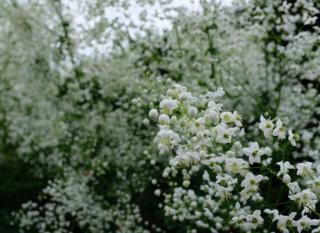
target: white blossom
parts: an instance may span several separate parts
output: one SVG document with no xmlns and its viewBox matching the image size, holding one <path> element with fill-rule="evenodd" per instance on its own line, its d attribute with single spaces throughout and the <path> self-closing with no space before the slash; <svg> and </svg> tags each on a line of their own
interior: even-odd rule
<svg viewBox="0 0 320 233">
<path fill-rule="evenodd" d="M 260 148 L 257 142 L 252 142 L 254 143 L 250 143 L 249 147 L 243 148 L 243 153 L 247 156 L 249 157 L 249 163 L 252 164 L 257 163 L 261 163 L 261 156 L 265 154 L 264 151 L 265 150 L 260 149 Z"/>
<path fill-rule="evenodd" d="M 275 128 L 273 131 L 273 136 L 277 136 L 280 140 L 282 140 L 286 138 L 286 129 L 283 125 L 282 121 L 281 120 L 277 120 Z"/>
<path fill-rule="evenodd" d="M 263 116 L 260 116 L 260 118 L 259 129 L 263 131 L 264 136 L 268 138 L 272 136 L 272 134 L 274 126 L 273 122 L 270 120 L 265 119 Z"/>
</svg>

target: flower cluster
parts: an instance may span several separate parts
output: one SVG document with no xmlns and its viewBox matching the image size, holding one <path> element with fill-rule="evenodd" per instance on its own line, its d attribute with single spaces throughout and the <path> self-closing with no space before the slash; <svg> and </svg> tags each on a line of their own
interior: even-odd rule
<svg viewBox="0 0 320 233">
<path fill-rule="evenodd" d="M 295 229 L 299 233 L 303 230 L 314 228 L 315 233 L 320 225 L 320 220 L 310 218 L 318 215 L 316 206 L 318 202 L 319 184 L 319 175 L 311 162 L 296 163 L 292 165 L 289 161 L 284 160 L 287 155 L 280 156 L 278 152 L 288 153 L 284 149 L 288 147 L 295 148 L 297 143 L 291 129 L 288 130 L 280 119 L 274 121 L 261 116 L 260 123 L 255 126 L 261 130 L 262 137 L 257 137 L 256 141 L 251 141 L 250 133 L 243 128 L 241 117 L 237 112 L 224 112 L 220 99 L 224 94 L 222 88 L 215 92 L 209 92 L 203 95 L 195 96 L 182 86 L 177 84 L 172 88 L 168 90 L 165 99 L 160 102 L 158 119 L 159 131 L 155 138 L 161 157 L 166 151 L 169 158 L 168 164 L 162 173 L 170 188 L 162 191 L 165 200 L 164 209 L 166 215 L 179 222 L 193 221 L 194 225 L 193 231 L 204 228 L 216 233 L 234 227 L 249 232 L 260 232 L 276 221 L 278 229 L 282 232 L 288 232 Z M 286 202 L 295 212 L 288 212 L 288 216 L 281 212 L 281 203 L 271 203 L 267 195 L 273 195 L 265 191 L 266 187 L 274 184 L 275 180 L 282 189 L 286 190 Z M 268 220 L 267 216 L 272 214 L 272 221 L 267 224 Z M 157 110 L 152 108 L 149 115 L 153 115 Z M 276 209 L 265 208 L 274 205 Z M 169 120 L 161 121 L 162 117 Z M 270 142 L 272 135 L 274 139 Z M 157 190 L 159 196 L 161 191 Z M 280 169 L 277 173 L 275 169 Z"/>
</svg>

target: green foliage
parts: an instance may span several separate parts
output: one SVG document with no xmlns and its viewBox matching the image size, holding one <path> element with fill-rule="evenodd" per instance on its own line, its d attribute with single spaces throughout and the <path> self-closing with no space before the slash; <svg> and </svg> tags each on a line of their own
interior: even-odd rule
<svg viewBox="0 0 320 233">
<path fill-rule="evenodd" d="M 194 5 L 172 1 L 119 1 L 17 0 L 1 0 L 0 7 L 0 232 L 10 231 L 9 221 L 13 222 L 13 232 L 40 233 L 92 233 L 113 232 L 117 233 L 176 232 L 235 232 L 236 225 L 230 222 L 236 207 L 236 199 L 221 204 L 221 208 L 213 222 L 202 216 L 197 223 L 184 208 L 191 203 L 182 201 L 177 208 L 187 217 L 182 220 L 166 211 L 166 207 L 177 204 L 170 195 L 176 192 L 186 193 L 186 185 L 178 186 L 186 179 L 202 204 L 200 187 L 205 185 L 201 174 L 181 167 L 176 170 L 180 174 L 169 178 L 163 175 L 178 153 L 175 147 L 165 151 L 167 140 L 159 142 L 158 124 L 173 130 L 184 140 L 190 136 L 186 129 L 199 130 L 203 121 L 193 116 L 208 117 L 205 97 L 202 104 L 179 104 L 177 110 L 172 100 L 183 101 L 191 92 L 198 97 L 223 88 L 226 97 L 220 101 L 226 108 L 237 111 L 236 116 L 243 116 L 242 124 L 245 129 L 245 135 L 237 135 L 239 142 L 248 147 L 251 140 L 273 148 L 271 158 L 276 162 L 287 160 L 295 166 L 301 162 L 310 161 L 314 169 L 319 164 L 320 144 L 319 121 L 320 112 L 319 81 L 320 64 L 318 3 L 314 1 L 236 1 L 226 8 L 213 0 L 195 1 Z M 301 135 L 296 148 L 291 147 L 288 141 L 283 142 L 276 130 L 280 142 L 266 140 L 257 128 L 262 115 L 273 120 L 281 118 L 286 125 Z M 261 194 L 268 204 L 276 205 L 287 200 L 288 189 L 277 190 L 276 186 L 283 183 L 276 177 L 270 177 L 270 186 L 261 185 Z M 176 82 L 189 88 L 184 97 L 172 95 L 172 87 Z M 222 155 L 231 150 L 229 145 L 214 147 L 209 142 L 204 146 L 210 152 L 218 150 Z M 277 171 L 278 166 L 273 163 L 268 167 L 251 168 L 250 172 L 258 176 L 259 172 Z M 161 108 L 165 95 L 174 109 L 172 113 Z M 277 225 L 266 219 L 270 230 L 277 231 Z M 203 166 L 199 171 L 211 171 L 211 166 Z M 194 138 L 190 137 L 189 149 L 199 150 L 191 146 Z M 238 176 L 237 191 L 241 191 L 241 182 Z M 184 117 L 182 124 L 177 127 L 176 121 Z M 261 228 L 253 228 L 251 232 L 262 232 Z M 298 136 L 290 134 L 290 143 Z M 301 176 L 291 173 L 294 181 Z M 259 204 L 248 205 L 253 211 Z M 267 195 L 276 192 L 280 197 Z M 209 227 L 200 226 L 209 221 Z M 180 140 L 173 145 L 180 146 Z M 285 132 L 289 138 L 289 128 Z M 281 127 L 273 126 L 279 131 Z M 211 178 L 216 178 L 213 172 Z"/>
</svg>

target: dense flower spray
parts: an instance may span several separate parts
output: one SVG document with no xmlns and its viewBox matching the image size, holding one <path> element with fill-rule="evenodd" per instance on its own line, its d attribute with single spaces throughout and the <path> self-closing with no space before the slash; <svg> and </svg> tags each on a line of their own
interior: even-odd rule
<svg viewBox="0 0 320 233">
<path fill-rule="evenodd" d="M 317 233 L 320 222 L 316 206 L 319 197 L 315 191 L 316 183 L 319 178 L 315 165 L 310 162 L 292 164 L 285 159 L 292 155 L 288 148 L 294 149 L 297 143 L 292 137 L 292 130 L 288 130 L 280 119 L 276 119 L 276 124 L 272 123 L 275 119 L 266 120 L 264 116 L 260 116 L 260 123 L 256 125 L 260 132 L 261 137 L 256 134 L 255 141 L 251 141 L 251 132 L 243 128 L 240 115 L 237 113 L 225 112 L 220 101 L 224 93 L 222 89 L 196 96 L 187 91 L 185 87 L 177 84 L 173 88 L 169 89 L 165 98 L 160 104 L 159 112 L 166 115 L 169 121 L 161 123 L 159 118 L 159 131 L 155 138 L 160 154 L 167 152 L 165 156 L 169 156 L 167 166 L 163 172 L 163 176 L 167 181 L 170 187 L 162 192 L 165 201 L 163 208 L 167 216 L 182 223 L 187 222 L 192 222 L 188 231 L 193 232 L 204 228 L 214 232 L 218 232 L 236 228 L 249 232 L 260 232 L 269 228 L 273 222 L 277 221 L 277 228 L 282 232 L 310 230 Z M 279 180 L 278 184 L 285 193 L 284 197 L 286 205 L 291 208 L 283 209 L 280 202 L 270 202 L 269 195 L 282 195 L 282 193 L 268 193 L 274 189 L 265 190 L 265 186 L 272 186 L 275 181 Z M 160 106 L 162 102 L 173 102 L 175 107 L 170 112 Z M 215 112 L 217 117 L 213 119 L 207 113 Z M 190 109 L 197 109 L 195 114 L 190 114 Z M 272 223 L 267 217 L 271 215 Z M 158 110 L 152 109 L 150 114 Z M 181 96 L 188 96 L 188 98 L 181 98 Z M 278 153 L 282 151 L 282 156 Z"/>
</svg>

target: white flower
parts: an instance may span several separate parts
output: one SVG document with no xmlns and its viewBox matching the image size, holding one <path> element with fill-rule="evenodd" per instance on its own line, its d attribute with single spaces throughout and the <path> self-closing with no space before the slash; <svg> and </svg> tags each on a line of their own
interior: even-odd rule
<svg viewBox="0 0 320 233">
<path fill-rule="evenodd" d="M 254 214 L 247 215 L 246 218 L 247 223 L 250 223 L 252 227 L 250 228 L 255 229 L 260 225 L 262 225 L 264 221 L 262 217 L 261 216 L 261 212 L 260 210 L 256 210 L 252 213 Z"/>
<path fill-rule="evenodd" d="M 312 191 L 316 193 L 316 194 L 320 194 L 320 177 L 317 177 L 316 179 L 308 181 L 306 183 L 311 186 Z"/>
<path fill-rule="evenodd" d="M 271 137 L 274 126 L 273 122 L 271 121 L 273 120 L 265 119 L 261 114 L 260 118 L 259 129 L 263 131 L 264 136 L 267 138 Z"/>
<path fill-rule="evenodd" d="M 241 116 L 237 111 L 235 111 L 231 114 L 233 114 L 234 122 L 237 127 L 242 127 Z"/>
<path fill-rule="evenodd" d="M 259 175 L 255 176 L 250 172 L 246 174 L 245 178 L 241 183 L 241 187 L 245 188 L 243 189 L 246 190 L 256 192 L 259 188 L 259 183 L 263 180 L 263 176 L 261 175 Z"/>
<path fill-rule="evenodd" d="M 288 132 L 288 136 L 289 134 L 288 139 L 289 140 L 292 146 L 296 146 L 296 142 L 294 137 L 294 133 L 293 135 L 291 128 Z"/>
<path fill-rule="evenodd" d="M 264 154 L 268 156 L 271 156 L 272 155 L 272 151 L 271 148 L 267 147 L 262 148 L 260 149 L 263 150 Z M 273 158 L 268 158 L 271 159 Z"/>
<path fill-rule="evenodd" d="M 160 108 L 164 110 L 165 112 L 170 113 L 175 109 L 178 107 L 178 102 L 177 100 L 165 99 L 161 101 L 160 104 Z"/>
<path fill-rule="evenodd" d="M 303 162 L 305 163 L 300 163 L 296 165 L 297 171 L 297 175 L 301 176 L 305 178 L 311 178 L 313 177 L 315 172 L 312 167 L 312 163 L 310 162 Z"/>
<path fill-rule="evenodd" d="M 295 168 L 294 166 L 290 164 L 291 163 L 287 161 L 285 162 L 281 161 L 276 163 L 280 168 L 279 173 L 278 171 L 277 176 L 284 175 L 288 173 L 290 169 L 294 169 Z"/>
<path fill-rule="evenodd" d="M 283 177 L 283 179 L 282 179 L 284 183 L 288 184 L 289 183 L 291 182 L 291 178 L 288 174 L 284 174 Z"/>
<path fill-rule="evenodd" d="M 319 233 L 320 231 L 320 227 L 318 227 L 314 229 L 310 232 L 313 233 Z"/>
<path fill-rule="evenodd" d="M 158 119 L 160 125 L 163 125 L 170 124 L 170 120 L 169 116 L 165 114 L 161 114 Z"/>
<path fill-rule="evenodd" d="M 157 136 L 158 140 L 158 150 L 161 152 L 159 153 L 163 153 L 175 147 L 180 142 L 180 138 L 178 134 L 171 130 L 166 129 L 162 129 L 158 132 Z"/>
<path fill-rule="evenodd" d="M 318 201 L 316 194 L 314 194 L 311 190 L 307 189 L 303 190 L 303 191 L 293 195 L 288 195 L 289 199 L 297 202 L 299 206 L 301 206 L 305 207 L 303 214 L 304 212 L 308 213 L 310 209 L 313 210 L 315 209 L 316 204 Z"/>
<path fill-rule="evenodd" d="M 243 152 L 245 155 L 249 157 L 249 163 L 252 164 L 257 163 L 261 163 L 261 156 L 264 155 L 264 150 L 260 149 L 260 148 L 257 142 L 254 142 L 249 144 L 251 146 L 244 148 L 243 147 Z"/>
<path fill-rule="evenodd" d="M 283 124 L 281 120 L 278 120 L 276 124 L 276 128 L 273 131 L 273 136 L 277 136 L 278 138 L 278 139 L 282 140 L 286 138 L 286 129 L 287 128 L 283 127 Z"/>
<path fill-rule="evenodd" d="M 208 97 L 214 99 L 224 96 L 225 92 L 224 92 L 223 88 L 219 87 L 217 91 L 213 92 L 209 92 L 205 95 Z"/>
<path fill-rule="evenodd" d="M 242 144 L 238 141 L 236 141 L 233 145 L 233 149 L 238 156 L 242 156 L 243 154 L 243 148 Z"/>
<path fill-rule="evenodd" d="M 198 118 L 190 124 L 189 129 L 192 134 L 196 134 L 197 135 L 202 134 L 207 131 L 205 125 L 205 118 L 203 117 L 199 117 L 201 118 Z"/>
<path fill-rule="evenodd" d="M 214 101 L 209 101 L 208 104 L 208 108 L 215 111 L 220 112 L 222 111 L 222 105 L 223 104 L 217 103 Z"/>
<path fill-rule="evenodd" d="M 218 175 L 216 179 L 217 179 L 215 183 L 214 182 L 215 192 L 215 196 L 219 197 L 223 200 L 226 200 L 230 198 L 231 197 L 231 193 L 233 190 L 234 186 L 237 182 L 237 179 L 236 179 L 231 176 L 227 174 L 223 175 Z"/>
<path fill-rule="evenodd" d="M 231 143 L 232 137 L 233 136 L 234 136 L 237 129 L 238 128 L 226 128 L 228 127 L 224 124 L 219 124 L 216 128 L 217 135 L 216 140 L 219 143 L 224 144 Z"/>
<path fill-rule="evenodd" d="M 198 109 L 197 108 L 192 106 L 193 107 L 190 107 L 188 111 L 188 115 L 192 118 L 195 118 L 196 117 L 198 113 Z"/>
<path fill-rule="evenodd" d="M 297 221 L 294 221 L 293 224 L 296 228 L 297 226 L 297 231 L 300 233 L 304 230 L 310 230 L 311 228 L 311 226 L 315 226 L 319 225 L 319 220 L 315 219 L 311 219 L 308 217 L 304 215 L 305 216 L 301 216 L 303 217 Z"/>
<path fill-rule="evenodd" d="M 174 167 L 179 165 L 184 166 L 188 166 L 192 164 L 197 164 L 200 162 L 201 158 L 199 153 L 197 152 L 185 150 L 179 150 L 178 152 L 177 150 L 177 155 L 172 159 L 170 161 L 170 165 Z"/>
<path fill-rule="evenodd" d="M 219 114 L 216 110 L 208 109 L 205 113 L 204 115 L 207 122 L 211 124 L 211 123 L 213 124 L 218 123 L 220 118 Z"/>
<path fill-rule="evenodd" d="M 271 215 L 272 213 L 273 217 L 272 221 L 276 221 L 278 219 L 279 215 L 279 211 L 278 210 L 274 210 L 266 209 L 263 211 L 267 214 Z"/>
<path fill-rule="evenodd" d="M 185 101 L 186 102 L 192 98 L 192 94 L 189 92 L 184 92 L 180 93 L 178 97 L 180 99 L 178 100 Z"/>
<path fill-rule="evenodd" d="M 187 88 L 186 87 L 179 84 L 174 84 L 174 87 L 178 92 L 183 93 L 187 92 Z"/>
<path fill-rule="evenodd" d="M 229 172 L 233 174 L 237 174 L 244 175 L 247 171 L 249 167 L 249 163 L 244 160 L 239 158 L 228 158 L 225 160 L 226 166 L 225 164 L 225 169 Z"/>
<path fill-rule="evenodd" d="M 285 233 L 290 233 L 289 229 L 288 228 L 292 226 L 294 223 L 294 219 L 297 213 L 295 212 L 291 212 L 289 216 L 281 215 L 278 216 L 277 227 L 279 230 Z"/>
<path fill-rule="evenodd" d="M 301 189 L 298 183 L 296 182 L 291 182 L 287 184 L 289 188 L 289 193 L 292 194 L 296 194 L 302 191 L 301 190 Z"/>
<path fill-rule="evenodd" d="M 264 212 L 270 215 L 272 214 L 273 216 L 272 222 L 277 221 L 277 228 L 282 232 L 286 233 L 290 233 L 290 231 L 288 228 L 292 227 L 294 220 L 294 219 L 297 214 L 296 212 L 291 212 L 289 216 L 281 215 L 280 215 L 278 210 L 272 210 L 266 209 Z"/>
<path fill-rule="evenodd" d="M 221 97 L 225 95 L 225 93 L 222 87 L 219 87 L 217 91 L 215 93 L 214 91 L 215 97 Z"/>
<path fill-rule="evenodd" d="M 220 118 L 221 116 L 221 121 L 224 123 L 232 123 L 236 124 L 237 127 L 242 127 L 241 118 L 241 117 L 235 110 L 233 113 L 229 112 L 222 112 Z"/>
<path fill-rule="evenodd" d="M 235 119 L 232 113 L 230 112 L 222 112 L 221 115 L 221 121 L 224 123 L 232 123 L 236 120 Z"/>
</svg>

